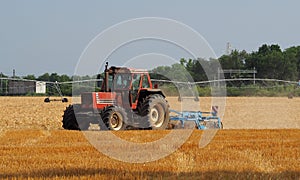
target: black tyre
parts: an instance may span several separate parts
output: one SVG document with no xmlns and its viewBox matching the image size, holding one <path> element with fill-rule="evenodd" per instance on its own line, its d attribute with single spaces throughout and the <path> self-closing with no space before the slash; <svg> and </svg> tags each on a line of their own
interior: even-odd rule
<svg viewBox="0 0 300 180">
<path fill-rule="evenodd" d="M 44 101 L 46 103 L 50 103 L 50 98 L 45 98 Z"/>
<path fill-rule="evenodd" d="M 120 130 L 125 130 L 126 128 L 126 123 L 128 120 L 127 114 L 123 107 L 116 106 L 109 106 L 103 110 L 102 117 L 103 122 L 104 122 L 108 129 L 117 131 Z"/>
<path fill-rule="evenodd" d="M 221 121 L 220 125 L 221 123 L 221 127 L 218 128 L 223 129 L 223 123 Z"/>
<path fill-rule="evenodd" d="M 72 130 L 80 130 L 78 123 L 76 119 L 74 111 L 74 107 L 73 105 L 69 105 L 64 112 L 62 123 L 63 123 L 62 127 L 65 129 Z"/>
<path fill-rule="evenodd" d="M 62 98 L 62 102 L 65 103 L 63 102 L 68 102 L 68 99 L 66 98 Z"/>
<path fill-rule="evenodd" d="M 142 119 L 147 121 L 152 129 L 166 129 L 170 120 L 169 119 L 169 105 L 168 103 L 162 95 L 158 94 L 152 94 L 144 98 L 143 102 L 139 104 L 138 110 L 140 115 L 143 117 Z"/>
</svg>

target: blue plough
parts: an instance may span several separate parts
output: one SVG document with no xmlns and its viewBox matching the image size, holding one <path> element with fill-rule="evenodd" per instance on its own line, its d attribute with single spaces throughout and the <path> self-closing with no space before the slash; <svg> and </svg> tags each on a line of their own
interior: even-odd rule
<svg viewBox="0 0 300 180">
<path fill-rule="evenodd" d="M 199 129 L 222 129 L 223 127 L 223 125 L 220 118 L 217 116 L 218 106 L 212 106 L 212 112 L 191 111 L 184 111 L 180 112 L 175 110 L 170 110 L 170 113 L 174 113 L 176 115 L 174 116 L 170 116 L 170 120 L 176 121 L 180 121 L 181 123 L 181 128 L 185 128 L 185 122 L 189 121 L 190 122 L 194 122 L 196 127 Z"/>
</svg>

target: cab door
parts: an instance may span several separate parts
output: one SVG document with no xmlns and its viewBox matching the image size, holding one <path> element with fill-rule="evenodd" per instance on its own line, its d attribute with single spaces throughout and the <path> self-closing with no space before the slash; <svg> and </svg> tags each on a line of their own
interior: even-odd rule
<svg viewBox="0 0 300 180">
<path fill-rule="evenodd" d="M 132 84 L 130 92 L 131 96 L 131 98 L 132 108 L 135 109 L 137 105 L 137 101 L 140 88 L 141 88 L 141 84 L 142 74 L 133 74 L 132 77 Z"/>
</svg>

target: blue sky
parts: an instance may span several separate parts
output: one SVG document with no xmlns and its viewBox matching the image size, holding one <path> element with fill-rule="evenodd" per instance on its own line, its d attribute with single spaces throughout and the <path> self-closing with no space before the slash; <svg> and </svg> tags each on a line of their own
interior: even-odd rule
<svg viewBox="0 0 300 180">
<path fill-rule="evenodd" d="M 300 45 L 299 31 L 300 27 L 299 19 L 300 15 L 300 1 L 292 0 L 283 1 L 275 0 L 254 0 L 250 1 L 236 0 L 218 1 L 214 0 L 208 1 L 197 0 L 191 1 L 161 0 L 141 1 L 136 0 L 120 1 L 109 1 L 47 0 L 0 0 L 0 72 L 11 76 L 13 68 L 18 76 L 33 74 L 38 76 L 46 72 L 72 75 L 80 56 L 90 41 L 107 28 L 123 21 L 134 18 L 147 17 L 160 17 L 173 19 L 191 27 L 203 36 L 218 56 L 225 54 L 226 43 L 230 42 L 233 48 L 250 52 L 255 51 L 264 43 L 270 44 L 274 43 L 280 45 L 282 49 Z M 165 51 L 161 52 L 157 49 L 163 49 L 164 45 L 153 44 L 149 43 L 144 46 L 128 46 L 126 50 L 116 53 L 115 59 L 125 58 L 130 59 L 144 52 L 141 48 L 149 48 L 148 52 L 154 52 L 158 51 L 176 59 L 188 56 L 179 50 L 167 47 Z M 118 60 L 114 60 L 114 64 L 118 65 Z"/>
</svg>

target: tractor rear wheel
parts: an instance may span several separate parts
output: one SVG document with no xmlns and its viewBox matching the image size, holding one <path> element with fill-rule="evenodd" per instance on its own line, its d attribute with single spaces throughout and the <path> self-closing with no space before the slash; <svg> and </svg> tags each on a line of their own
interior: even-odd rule
<svg viewBox="0 0 300 180">
<path fill-rule="evenodd" d="M 63 123 L 62 127 L 65 129 L 70 130 L 80 130 L 78 123 L 76 119 L 74 111 L 74 107 L 73 105 L 69 105 L 64 112 L 62 123 Z"/>
<path fill-rule="evenodd" d="M 123 107 L 116 106 L 110 106 L 106 108 L 105 108 L 102 115 L 102 119 L 103 121 L 110 130 L 114 130 L 116 131 L 121 130 L 125 130 L 126 128 L 126 123 L 128 120 L 127 114 Z"/>
<path fill-rule="evenodd" d="M 158 94 L 152 94 L 143 99 L 145 100 L 141 103 L 140 102 L 138 109 L 141 116 L 146 118 L 146 121 L 148 121 L 151 127 L 156 130 L 159 129 L 166 129 L 170 120 L 169 119 L 169 105 L 168 103 L 162 95 Z"/>
</svg>

